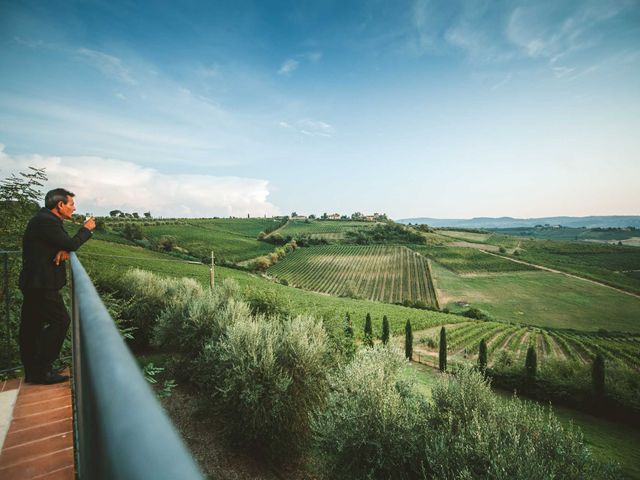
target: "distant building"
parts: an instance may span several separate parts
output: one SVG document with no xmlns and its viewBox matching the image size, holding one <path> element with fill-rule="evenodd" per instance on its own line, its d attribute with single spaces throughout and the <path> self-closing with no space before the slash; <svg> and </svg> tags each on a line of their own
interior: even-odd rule
<svg viewBox="0 0 640 480">
<path fill-rule="evenodd" d="M 294 220 L 306 220 L 307 218 L 307 216 L 303 215 L 298 215 L 290 217 L 292 218 L 290 219 Z"/>
<path fill-rule="evenodd" d="M 329 215 L 326 217 L 330 220 L 339 220 L 341 219 L 341 215 L 338 213 L 334 213 Z"/>
</svg>

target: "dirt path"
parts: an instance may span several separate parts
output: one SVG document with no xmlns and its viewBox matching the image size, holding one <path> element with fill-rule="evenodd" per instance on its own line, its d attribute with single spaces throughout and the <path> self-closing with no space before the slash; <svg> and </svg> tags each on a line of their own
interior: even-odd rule
<svg viewBox="0 0 640 480">
<path fill-rule="evenodd" d="M 640 299 L 640 295 L 630 292 L 593 280 L 583 277 L 547 267 L 520 260 L 518 260 L 505 256 L 493 253 L 486 250 L 479 250 L 488 255 L 491 255 L 511 261 L 517 263 L 534 267 L 541 270 L 564 275 L 570 277 L 604 287 L 608 288 L 627 295 Z"/>
<path fill-rule="evenodd" d="M 269 233 L 269 234 L 264 237 L 267 238 L 272 235 L 286 227 L 289 224 L 290 220 L 287 220 L 284 225 L 281 226 Z"/>
</svg>

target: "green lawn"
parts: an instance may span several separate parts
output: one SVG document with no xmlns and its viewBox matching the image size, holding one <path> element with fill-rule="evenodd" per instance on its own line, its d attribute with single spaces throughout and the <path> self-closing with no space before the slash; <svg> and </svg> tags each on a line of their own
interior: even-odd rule
<svg viewBox="0 0 640 480">
<path fill-rule="evenodd" d="M 164 236 L 174 236 L 179 246 L 186 249 L 193 255 L 200 258 L 207 258 L 213 250 L 217 257 L 228 261 L 237 262 L 260 256 L 273 250 L 273 245 L 256 240 L 257 234 L 275 222 L 270 219 L 212 219 L 210 220 L 183 220 L 183 224 L 174 224 L 143 227 L 145 237 L 152 241 Z"/>
<path fill-rule="evenodd" d="M 612 331 L 640 332 L 640 299 L 616 291 L 612 289 L 562 275 L 543 271 L 517 272 L 462 277 L 432 261 L 432 270 L 441 306 L 447 306 L 454 311 L 462 309 L 456 302 L 464 302 L 480 308 L 490 313 L 495 320 L 559 328 L 570 328 L 588 331 L 594 331 L 602 328 Z"/>
<path fill-rule="evenodd" d="M 521 245 L 519 259 L 542 265 L 595 280 L 632 292 L 640 294 L 640 280 L 629 274 L 630 271 L 640 270 L 640 248 L 632 246 L 599 244 L 592 242 L 573 242 L 546 240 L 523 240 Z"/>
<path fill-rule="evenodd" d="M 453 230 L 438 230 L 437 232 L 442 235 L 455 239 L 472 242 L 477 242 L 482 243 L 486 242 L 491 235 L 491 233 L 482 233 L 472 232 Z"/>
<path fill-rule="evenodd" d="M 517 263 L 494 255 L 487 254 L 475 248 L 440 246 L 423 246 L 411 245 L 410 248 L 439 263 L 448 269 L 461 274 L 471 273 L 494 272 L 505 272 L 535 270 L 535 268 L 521 263 Z"/>
</svg>

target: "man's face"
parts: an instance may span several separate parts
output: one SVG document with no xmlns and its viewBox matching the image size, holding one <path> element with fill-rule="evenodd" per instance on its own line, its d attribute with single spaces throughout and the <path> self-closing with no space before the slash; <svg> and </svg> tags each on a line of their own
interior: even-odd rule
<svg viewBox="0 0 640 480">
<path fill-rule="evenodd" d="M 72 215 L 76 209 L 73 197 L 67 196 L 67 203 L 59 202 L 56 208 L 59 215 L 62 219 L 70 219 Z"/>
</svg>

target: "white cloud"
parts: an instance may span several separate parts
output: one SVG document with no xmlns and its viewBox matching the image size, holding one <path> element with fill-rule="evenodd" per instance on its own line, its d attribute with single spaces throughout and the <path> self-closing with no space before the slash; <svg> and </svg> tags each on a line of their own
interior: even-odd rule
<svg viewBox="0 0 640 480">
<path fill-rule="evenodd" d="M 120 58 L 94 50 L 86 48 L 81 48 L 74 51 L 83 61 L 96 68 L 106 75 L 115 79 L 123 83 L 134 85 L 138 83 L 136 81 L 131 75 L 129 71 L 124 65 Z"/>
<path fill-rule="evenodd" d="M 512 78 L 512 73 L 510 72 L 504 76 L 504 78 L 492 86 L 490 89 L 494 91 L 497 90 L 508 83 Z"/>
<path fill-rule="evenodd" d="M 305 56 L 308 60 L 315 63 L 321 60 L 323 56 L 323 53 L 318 51 L 314 51 L 307 54 Z"/>
<path fill-rule="evenodd" d="M 335 132 L 335 128 L 331 125 L 325 122 L 311 119 L 304 119 L 296 122 L 293 125 L 284 121 L 280 121 L 279 124 L 282 128 L 291 129 L 306 136 L 315 137 L 332 137 Z"/>
<path fill-rule="evenodd" d="M 266 200 L 270 194 L 268 180 L 237 177 L 225 177 L 208 175 L 164 174 L 152 168 L 146 168 L 131 162 L 92 156 L 45 156 L 36 154 L 30 155 L 13 156 L 6 153 L 4 145 L 0 144 L 0 174 L 4 179 L 11 174 L 27 170 L 29 166 L 46 169 L 48 181 L 43 190 L 59 187 L 67 188 L 76 194 L 76 202 L 81 213 L 105 214 L 112 209 L 141 212 L 150 211 L 156 216 L 180 217 L 243 216 L 249 213 L 253 216 L 272 215 L 280 214 L 278 208 Z"/>
<path fill-rule="evenodd" d="M 584 2 L 579 2 L 576 8 L 567 13 L 563 12 L 565 6 L 560 2 L 552 2 L 545 5 L 535 4 L 517 7 L 513 11 L 508 21 L 506 35 L 509 41 L 528 56 L 534 58 L 538 57 L 547 58 L 554 63 L 574 52 L 593 47 L 602 41 L 602 35 L 597 29 L 603 22 L 624 12 L 632 3 L 622 1 L 612 2 L 603 2 L 599 0 L 592 0 Z"/>
<path fill-rule="evenodd" d="M 298 68 L 299 64 L 299 61 L 292 59 L 287 59 L 282 65 L 278 72 L 278 74 L 283 75 L 289 75 Z"/>
</svg>

